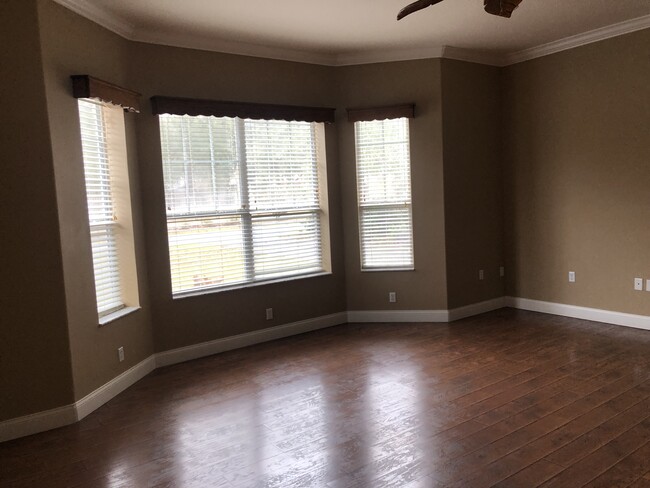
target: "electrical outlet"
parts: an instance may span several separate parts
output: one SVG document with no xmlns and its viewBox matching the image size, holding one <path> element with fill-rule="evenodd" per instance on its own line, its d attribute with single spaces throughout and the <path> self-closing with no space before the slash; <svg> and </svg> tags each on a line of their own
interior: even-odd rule
<svg viewBox="0 0 650 488">
<path fill-rule="evenodd" d="M 647 280 L 646 281 L 646 291 L 650 292 L 650 279 L 649 279 Z"/>
<path fill-rule="evenodd" d="M 572 271 L 570 271 L 569 274 L 569 282 L 573 283 L 576 282 L 576 273 Z"/>
<path fill-rule="evenodd" d="M 479 271 L 479 280 L 484 280 L 484 270 L 482 269 L 480 270 Z"/>
<path fill-rule="evenodd" d="M 643 291 L 643 279 L 641 278 L 635 278 L 634 281 L 634 290 L 639 291 Z"/>
<path fill-rule="evenodd" d="M 273 309 L 271 308 L 267 308 L 266 311 L 266 320 L 272 320 L 273 318 Z"/>
<path fill-rule="evenodd" d="M 500 277 L 504 277 L 505 275 L 505 267 L 503 266 L 502 265 L 499 269 L 499 271 Z"/>
<path fill-rule="evenodd" d="M 389 292 L 389 302 L 392 303 L 396 303 L 397 299 L 396 298 L 396 292 Z"/>
<path fill-rule="evenodd" d="M 119 347 L 118 350 L 118 356 L 119 362 L 123 362 L 124 360 L 124 349 L 123 347 Z"/>
</svg>

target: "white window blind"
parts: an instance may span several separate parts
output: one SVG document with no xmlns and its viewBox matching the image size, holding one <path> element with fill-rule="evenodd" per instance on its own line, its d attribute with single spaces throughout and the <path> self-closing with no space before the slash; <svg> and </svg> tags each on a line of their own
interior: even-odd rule
<svg viewBox="0 0 650 488">
<path fill-rule="evenodd" d="M 172 286 L 173 294 L 209 288 L 216 288 L 322 271 L 323 261 L 321 242 L 318 149 L 314 123 L 280 121 L 246 120 L 228 117 L 160 115 L 160 124 Z"/>
<path fill-rule="evenodd" d="M 116 223 L 107 138 L 110 128 L 104 113 L 105 107 L 99 103 L 90 100 L 80 99 L 78 103 L 79 109 L 84 166 L 88 211 L 89 217 L 98 312 L 100 317 L 124 307 L 121 290 L 116 239 Z"/>
<path fill-rule="evenodd" d="M 398 269 L 413 269 L 414 264 L 413 251 L 409 138 L 409 118 L 401 118 L 376 121 L 360 121 L 355 123 L 357 172 L 361 261 L 363 270 Z"/>
</svg>

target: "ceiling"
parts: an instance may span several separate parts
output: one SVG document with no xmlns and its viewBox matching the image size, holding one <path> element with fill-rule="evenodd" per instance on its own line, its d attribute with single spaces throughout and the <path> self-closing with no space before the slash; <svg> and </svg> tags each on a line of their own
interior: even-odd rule
<svg viewBox="0 0 650 488">
<path fill-rule="evenodd" d="M 411 0 L 137 0 L 54 0 L 129 39 L 162 44 L 329 65 L 340 65 L 432 57 L 447 57 L 503 65 L 537 57 L 609 37 L 650 27 L 650 0 L 524 0 L 511 19 L 493 16 L 483 12 L 483 0 L 448 0 L 396 22 L 396 13 Z"/>
</svg>

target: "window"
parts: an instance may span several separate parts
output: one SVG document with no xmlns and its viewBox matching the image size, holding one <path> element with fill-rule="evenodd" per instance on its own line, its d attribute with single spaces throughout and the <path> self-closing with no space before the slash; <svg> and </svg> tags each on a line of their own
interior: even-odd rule
<svg viewBox="0 0 650 488">
<path fill-rule="evenodd" d="M 98 314 L 100 319 L 127 307 L 134 307 L 138 305 L 134 250 L 132 235 L 132 226 L 125 139 L 124 118 L 122 108 L 88 99 L 79 99 L 78 103 L 86 189 Z"/>
<path fill-rule="evenodd" d="M 392 119 L 355 122 L 358 198 L 361 262 L 363 270 L 409 270 L 414 268 L 412 226 L 409 139 L 409 118 L 404 117 Z"/>
<path fill-rule="evenodd" d="M 325 244 L 325 185 L 323 147 L 324 127 L 319 123 L 273 120 L 253 120 L 234 117 L 194 116 L 161 114 L 160 124 L 172 289 L 174 295 L 206 289 L 214 289 L 322 272 L 329 266 L 329 246 Z"/>
</svg>

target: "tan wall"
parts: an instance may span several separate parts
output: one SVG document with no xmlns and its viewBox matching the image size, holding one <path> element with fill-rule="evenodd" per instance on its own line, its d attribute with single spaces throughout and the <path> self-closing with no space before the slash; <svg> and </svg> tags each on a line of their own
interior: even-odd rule
<svg viewBox="0 0 650 488">
<path fill-rule="evenodd" d="M 146 102 L 143 116 L 138 118 L 138 136 L 144 217 L 147 240 L 147 254 L 157 351 L 162 351 L 305 319 L 340 312 L 346 310 L 339 189 L 339 170 L 335 127 L 329 126 L 326 131 L 333 271 L 331 275 L 257 286 L 244 289 L 220 292 L 173 300 L 171 292 L 158 118 L 150 114 L 149 106 Z M 133 88 L 144 94 L 145 102 L 150 96 L 160 95 L 283 104 L 322 106 L 335 106 L 333 68 L 138 43 L 130 45 L 131 77 Z M 274 308 L 274 321 L 265 321 L 265 308 Z"/>
<path fill-rule="evenodd" d="M 503 263 L 503 224 L 502 171 L 500 153 L 500 141 L 502 130 L 500 126 L 499 68 L 451 60 L 442 59 L 442 82 L 445 218 L 448 309 L 451 309 L 503 296 L 504 292 L 504 279 L 500 277 L 499 268 Z M 484 280 L 479 280 L 480 269 L 484 270 Z"/>
<path fill-rule="evenodd" d="M 650 293 L 633 291 L 633 277 L 650 278 L 650 46 L 650 30 L 645 30 L 509 67 L 504 70 L 503 89 L 507 142 L 504 154 L 506 162 L 506 226 L 508 261 L 508 293 L 514 296 L 646 315 L 650 315 Z M 569 285 L 567 275 L 570 270 L 577 272 L 577 282 Z"/>
<path fill-rule="evenodd" d="M 340 93 L 337 123 L 340 150 L 342 203 L 344 210 L 345 248 L 348 310 L 419 310 L 446 309 L 446 303 L 443 174 L 442 141 L 442 114 L 440 85 L 441 77 L 440 60 L 422 60 L 393 63 L 385 63 L 339 68 L 337 72 Z M 354 134 L 354 124 L 347 122 L 345 108 L 374 107 L 413 102 L 416 106 L 416 116 L 410 123 L 413 221 L 415 272 L 361 272 L 357 208 Z M 388 303 L 388 294 L 391 290 L 397 293 L 397 304 Z"/>
<path fill-rule="evenodd" d="M 67 328 L 61 251 L 48 122 L 44 107 L 46 103 L 39 39 L 36 1 L 7 0 L 0 3 L 0 81 L 2 88 L 0 127 L 0 207 L 2 227 L 0 234 L 0 266 L 3 278 L 0 282 L 0 421 L 56 407 L 73 402 L 73 388 Z"/>
<path fill-rule="evenodd" d="M 2 161 L 2 270 L 12 279 L 3 281 L 0 335 L 0 420 L 72 403 L 152 353 L 346 310 L 423 310 L 452 308 L 501 295 L 502 283 L 495 278 L 503 256 L 502 235 L 506 236 L 508 295 L 650 315 L 650 293 L 632 291 L 632 277 L 650 278 L 648 260 L 650 192 L 648 83 L 650 34 L 648 30 L 499 70 L 455 61 L 427 60 L 333 68 L 129 42 L 47 0 L 9 0 L 1 3 L 0 73 L 4 92 L 0 133 Z M 229 100 L 338 107 L 336 125 L 327 127 L 328 175 L 333 275 L 172 300 L 171 296 L 158 122 L 150 113 L 148 98 L 154 94 Z M 71 97 L 69 75 L 87 73 L 143 92 L 144 113 L 126 116 L 142 311 L 101 328 L 97 326 L 76 101 Z M 415 102 L 416 117 L 411 123 L 415 272 L 360 273 L 353 126 L 347 122 L 343 108 Z M 578 273 L 578 283 L 569 285 L 565 276 L 570 269 Z M 116 347 L 125 346 L 126 362 L 117 362 Z M 264 320 L 266 307 L 274 307 L 275 321 Z M 388 291 L 398 292 L 398 304 L 388 304 Z M 499 189 L 500 150 L 503 157 L 503 188 Z M 486 269 L 486 282 L 477 282 L 477 269 Z M 502 87 L 500 103 L 495 92 Z"/>
<path fill-rule="evenodd" d="M 87 74 L 130 88 L 128 76 L 128 41 L 48 0 L 40 0 L 39 7 L 43 60 L 47 97 L 47 107 L 50 123 L 59 213 L 69 328 L 76 400 L 80 399 L 152 354 L 153 342 L 147 284 L 146 263 L 142 227 L 142 219 L 137 150 L 135 142 L 135 119 L 148 115 L 126 114 L 126 130 L 136 250 L 138 269 L 141 310 L 103 326 L 98 326 L 87 210 L 77 102 L 72 96 L 70 75 Z M 121 346 L 125 349 L 125 361 L 119 363 L 116 349 Z"/>
</svg>

